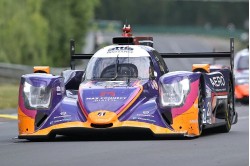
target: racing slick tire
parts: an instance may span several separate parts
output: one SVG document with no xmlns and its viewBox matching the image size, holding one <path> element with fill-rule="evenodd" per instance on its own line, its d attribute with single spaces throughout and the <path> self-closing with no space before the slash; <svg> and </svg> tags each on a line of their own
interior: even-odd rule
<svg viewBox="0 0 250 166">
<path fill-rule="evenodd" d="M 228 99 L 227 108 L 225 110 L 225 125 L 219 127 L 218 130 L 220 132 L 224 133 L 228 133 L 231 129 L 232 121 L 234 112 L 233 108 L 234 110 L 233 106 L 234 108 L 233 103 L 234 105 L 233 96 L 234 94 L 233 93 L 232 84 L 230 80 L 229 82 L 229 86 Z"/>
</svg>

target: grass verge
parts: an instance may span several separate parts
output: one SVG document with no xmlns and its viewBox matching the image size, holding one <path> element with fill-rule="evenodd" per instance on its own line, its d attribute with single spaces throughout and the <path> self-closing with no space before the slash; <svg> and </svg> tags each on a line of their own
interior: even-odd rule
<svg viewBox="0 0 250 166">
<path fill-rule="evenodd" d="M 17 84 L 0 84 L 0 109 L 8 109 L 15 108 L 17 107 L 18 97 L 18 93 L 19 85 Z"/>
</svg>

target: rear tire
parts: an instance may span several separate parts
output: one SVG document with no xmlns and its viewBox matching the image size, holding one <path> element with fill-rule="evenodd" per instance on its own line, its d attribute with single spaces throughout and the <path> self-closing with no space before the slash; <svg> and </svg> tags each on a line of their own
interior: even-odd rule
<svg viewBox="0 0 250 166">
<path fill-rule="evenodd" d="M 234 100 L 233 102 L 233 95 L 234 95 L 233 93 L 231 81 L 229 81 L 229 86 L 228 99 L 227 106 L 225 110 L 225 125 L 222 126 L 218 128 L 220 132 L 227 133 L 231 130 L 232 120 L 234 112 L 232 111 L 234 111 L 233 108 L 234 107 L 233 104 Z"/>
</svg>

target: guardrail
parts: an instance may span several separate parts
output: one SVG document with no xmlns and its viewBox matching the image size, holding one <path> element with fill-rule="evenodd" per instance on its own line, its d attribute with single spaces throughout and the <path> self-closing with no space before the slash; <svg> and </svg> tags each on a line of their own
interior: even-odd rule
<svg viewBox="0 0 250 166">
<path fill-rule="evenodd" d="M 22 75 L 26 73 L 31 73 L 33 71 L 33 67 L 29 66 L 14 64 L 0 63 L 0 77 L 9 78 L 20 78 L 21 76 Z"/>
<path fill-rule="evenodd" d="M 33 71 L 33 66 L 29 66 L 16 64 L 0 63 L 0 79 L 3 80 L 19 80 L 21 76 L 28 73 L 32 73 Z M 51 68 L 51 73 L 55 75 L 59 75 L 61 72 L 62 71 L 70 68 L 64 67 L 66 68 Z"/>
</svg>

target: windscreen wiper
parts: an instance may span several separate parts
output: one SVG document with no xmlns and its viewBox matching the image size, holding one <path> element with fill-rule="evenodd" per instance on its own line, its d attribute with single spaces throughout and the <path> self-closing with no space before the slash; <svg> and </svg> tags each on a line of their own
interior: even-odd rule
<svg viewBox="0 0 250 166">
<path fill-rule="evenodd" d="M 115 70 L 115 75 L 111 80 L 113 81 L 117 79 L 118 75 L 118 71 L 119 59 L 119 54 L 118 54 L 116 59 Z"/>
</svg>

